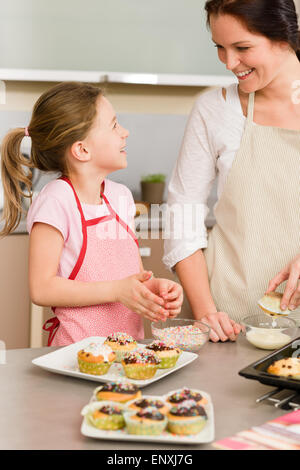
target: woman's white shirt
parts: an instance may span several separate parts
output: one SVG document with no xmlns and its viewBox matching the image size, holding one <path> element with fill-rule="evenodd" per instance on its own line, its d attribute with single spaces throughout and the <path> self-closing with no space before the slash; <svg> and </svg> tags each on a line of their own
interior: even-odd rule
<svg viewBox="0 0 300 470">
<path fill-rule="evenodd" d="M 221 88 L 213 89 L 203 93 L 196 100 L 188 120 L 181 147 L 179 156 L 172 174 L 168 189 L 168 207 L 189 207 L 184 214 L 191 214 L 191 210 L 197 219 L 191 228 L 190 221 L 185 215 L 178 218 L 170 218 L 170 235 L 166 234 L 163 262 L 170 270 L 178 262 L 191 255 L 199 249 L 207 248 L 207 231 L 205 223 L 205 219 L 209 211 L 207 201 L 211 191 L 214 180 L 218 177 L 217 190 L 217 201 L 219 200 L 224 188 L 228 174 L 240 145 L 245 126 L 246 120 L 242 110 L 238 92 L 238 83 L 226 87 L 226 100 L 224 99 Z M 186 231 L 183 225 L 189 225 Z"/>
</svg>

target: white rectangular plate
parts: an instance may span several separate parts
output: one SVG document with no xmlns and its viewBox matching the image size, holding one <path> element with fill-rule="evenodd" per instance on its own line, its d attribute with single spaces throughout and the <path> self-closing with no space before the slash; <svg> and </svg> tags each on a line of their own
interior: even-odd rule
<svg viewBox="0 0 300 470">
<path fill-rule="evenodd" d="M 107 382 L 114 381 L 126 378 L 122 365 L 118 363 L 112 364 L 107 374 L 99 376 L 83 373 L 79 371 L 77 363 L 77 355 L 78 351 L 84 348 L 89 344 L 93 342 L 104 342 L 107 337 L 90 337 L 39 357 L 33 360 L 32 363 L 46 370 L 56 373 L 99 382 Z M 146 380 L 139 380 L 127 379 L 136 384 L 141 388 L 146 386 L 180 369 L 195 360 L 198 356 L 194 353 L 184 351 L 180 356 L 175 367 L 168 369 L 158 369 L 154 377 Z M 145 347 L 145 344 L 138 344 L 139 347 Z"/>
<path fill-rule="evenodd" d="M 119 440 L 139 442 L 153 442 L 175 444 L 198 444 L 209 443 L 213 441 L 215 436 L 214 423 L 214 412 L 211 398 L 208 393 L 201 391 L 199 392 L 207 399 L 208 403 L 204 405 L 204 407 L 208 417 L 207 423 L 201 432 L 195 435 L 190 435 L 186 436 L 182 435 L 175 435 L 165 430 L 160 436 L 132 435 L 127 433 L 126 428 L 116 431 L 110 431 L 100 430 L 89 424 L 84 417 L 81 428 L 81 433 L 85 436 L 98 439 L 111 440 Z"/>
</svg>

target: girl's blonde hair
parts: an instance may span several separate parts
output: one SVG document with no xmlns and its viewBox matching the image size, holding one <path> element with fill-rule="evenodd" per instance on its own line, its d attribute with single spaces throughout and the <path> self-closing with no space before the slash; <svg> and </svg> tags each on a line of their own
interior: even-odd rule
<svg viewBox="0 0 300 470">
<path fill-rule="evenodd" d="M 42 95 L 35 104 L 30 123 L 27 129 L 32 141 L 31 154 L 29 160 L 21 153 L 21 143 L 25 133 L 25 128 L 16 128 L 7 133 L 2 142 L 1 151 L 1 170 L 4 193 L 4 201 L 3 218 L 6 224 L 0 234 L 4 236 L 10 233 L 18 226 L 23 212 L 22 203 L 22 197 L 32 198 L 32 173 L 31 168 L 36 168 L 43 171 L 56 172 L 66 175 L 67 171 L 65 157 L 65 152 L 75 141 L 84 139 L 93 125 L 97 110 L 96 106 L 97 98 L 103 95 L 100 88 L 89 84 L 73 82 L 64 82 L 53 87 Z"/>
</svg>

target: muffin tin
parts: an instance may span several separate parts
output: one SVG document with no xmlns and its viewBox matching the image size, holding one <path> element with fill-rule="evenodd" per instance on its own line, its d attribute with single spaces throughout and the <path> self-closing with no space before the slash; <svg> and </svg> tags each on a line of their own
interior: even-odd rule
<svg viewBox="0 0 300 470">
<path fill-rule="evenodd" d="M 268 367 L 274 362 L 278 360 L 290 357 L 300 357 L 300 337 L 298 337 L 282 348 L 275 351 L 263 358 L 251 364 L 240 371 L 239 370 L 239 375 L 249 379 L 257 380 L 263 384 L 277 387 L 283 389 L 288 389 L 300 391 L 300 380 L 291 378 L 276 376 L 267 372 Z"/>
</svg>

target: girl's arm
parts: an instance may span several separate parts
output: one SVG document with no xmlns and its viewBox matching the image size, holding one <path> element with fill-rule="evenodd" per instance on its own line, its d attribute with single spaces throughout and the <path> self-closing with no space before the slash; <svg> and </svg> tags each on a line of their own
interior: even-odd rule
<svg viewBox="0 0 300 470">
<path fill-rule="evenodd" d="M 193 312 L 195 319 L 200 320 L 212 327 L 210 339 L 215 342 L 219 340 L 224 341 L 228 339 L 235 340 L 241 329 L 233 320 L 231 320 L 225 312 L 218 312 L 214 303 L 210 290 L 206 261 L 202 250 L 198 250 L 190 256 L 177 263 L 175 267 L 176 272 L 180 280 Z"/>
<path fill-rule="evenodd" d="M 44 306 L 67 307 L 94 305 L 110 302 L 121 302 L 133 311 L 153 320 L 160 320 L 162 299 L 151 292 L 142 282 L 149 278 L 149 273 L 145 272 L 121 280 L 102 282 L 84 282 L 58 277 L 57 273 L 64 242 L 62 235 L 56 228 L 44 223 L 35 223 L 30 234 L 29 261 L 29 287 L 32 300 L 35 304 Z"/>
</svg>

